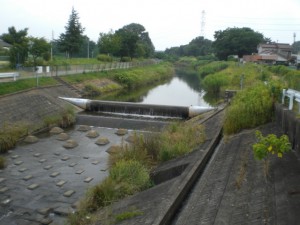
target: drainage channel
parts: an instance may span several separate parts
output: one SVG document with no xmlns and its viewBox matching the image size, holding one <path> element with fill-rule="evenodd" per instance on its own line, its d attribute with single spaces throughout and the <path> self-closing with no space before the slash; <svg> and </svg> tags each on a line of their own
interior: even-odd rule
<svg viewBox="0 0 300 225">
<path fill-rule="evenodd" d="M 181 204 L 179 208 L 177 210 L 172 220 L 172 221 L 169 222 L 170 225 L 176 225 L 178 220 L 180 217 L 184 207 L 186 207 L 187 203 L 190 201 L 191 195 L 195 190 L 196 186 L 197 183 L 202 179 L 202 175 L 206 173 L 207 171 L 212 165 L 215 159 L 217 154 L 218 154 L 220 147 L 220 143 L 221 143 L 223 139 L 222 138 L 219 142 L 219 144 L 217 145 L 205 166 L 205 167 L 201 173 L 198 178 L 195 182 L 195 185 L 191 188 L 189 193 Z"/>
</svg>

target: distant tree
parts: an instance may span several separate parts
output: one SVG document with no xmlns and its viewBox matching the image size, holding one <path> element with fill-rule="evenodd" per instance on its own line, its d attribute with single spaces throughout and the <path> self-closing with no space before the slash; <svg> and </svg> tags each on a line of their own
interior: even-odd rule
<svg viewBox="0 0 300 225">
<path fill-rule="evenodd" d="M 85 58 L 89 57 L 90 58 L 97 56 L 98 52 L 98 49 L 96 43 L 89 38 L 88 36 L 84 35 L 83 38 L 83 44 L 82 44 L 80 49 L 78 53 L 73 55 L 76 57 L 80 57 Z"/>
<path fill-rule="evenodd" d="M 228 28 L 222 31 L 216 31 L 214 35 L 215 40 L 213 43 L 213 47 L 217 57 L 222 60 L 226 60 L 229 55 L 237 55 L 240 57 L 247 54 L 251 54 L 257 51 L 257 45 L 260 43 L 265 43 L 267 39 L 264 38 L 263 34 L 254 31 L 250 28 L 243 27 L 245 28 Z"/>
<path fill-rule="evenodd" d="M 121 57 L 131 57 L 129 58 L 138 57 L 143 57 L 147 58 L 153 56 L 154 52 L 154 47 L 148 33 L 142 25 L 135 23 L 130 24 L 122 27 L 115 32 L 111 31 L 108 33 L 100 33 L 100 36 L 98 40 L 98 44 L 99 52 L 103 54 L 111 54 L 115 56 Z"/>
<path fill-rule="evenodd" d="M 209 40 L 204 38 L 203 36 L 199 36 L 192 40 L 188 45 L 185 50 L 187 56 L 204 56 L 208 55 L 212 53 L 212 41 Z"/>
<path fill-rule="evenodd" d="M 208 40 L 201 36 L 199 36 L 192 40 L 189 44 L 185 45 L 182 45 L 178 47 L 173 47 L 169 49 L 166 49 L 165 53 L 171 55 L 180 57 L 185 56 L 204 56 L 208 55 L 212 53 L 212 41 Z"/>
<path fill-rule="evenodd" d="M 65 27 L 66 30 L 65 33 L 60 34 L 59 41 L 58 39 L 59 49 L 62 51 L 66 52 L 69 57 L 72 57 L 74 54 L 79 52 L 83 43 L 84 39 L 83 35 L 84 29 L 81 25 L 79 21 L 79 17 L 77 12 L 72 7 L 72 11 L 67 24 Z"/>
<path fill-rule="evenodd" d="M 112 30 L 107 33 L 100 33 L 100 36 L 97 43 L 99 53 L 111 55 L 117 55 L 117 53 L 119 50 L 121 46 L 121 41 L 119 36 L 115 35 L 113 31 Z"/>
<path fill-rule="evenodd" d="M 8 33 L 4 33 L 1 35 L 1 39 L 8 43 L 12 45 L 12 46 L 9 52 L 11 66 L 14 67 L 19 64 L 23 64 L 26 60 L 28 55 L 28 38 L 27 36 L 28 32 L 28 28 L 26 28 L 22 30 L 17 31 L 14 26 L 8 28 Z"/>
<path fill-rule="evenodd" d="M 300 51 L 300 41 L 297 41 L 293 43 L 292 46 L 292 53 L 294 54 L 298 54 Z"/>
<path fill-rule="evenodd" d="M 32 57 L 33 62 L 34 66 L 37 66 L 37 59 L 40 58 L 47 58 L 47 55 L 49 55 L 49 53 L 51 45 L 47 42 L 45 38 L 39 38 L 31 37 L 29 38 L 28 47 L 29 53 Z"/>
</svg>

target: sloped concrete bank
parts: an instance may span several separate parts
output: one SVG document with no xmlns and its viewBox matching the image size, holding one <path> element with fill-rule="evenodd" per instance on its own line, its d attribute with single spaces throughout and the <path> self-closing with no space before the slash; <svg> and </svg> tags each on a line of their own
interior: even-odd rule
<svg viewBox="0 0 300 225">
<path fill-rule="evenodd" d="M 33 126 L 37 127 L 43 125 L 43 119 L 48 116 L 55 115 L 62 111 L 68 104 L 64 101 L 57 98 L 60 96 L 79 97 L 77 93 L 66 87 L 62 85 L 48 87 L 38 88 L 7 95 L 0 97 L 0 112 L 1 118 L 0 123 L 0 127 L 2 127 L 4 123 L 11 122 L 27 122 Z"/>
<path fill-rule="evenodd" d="M 222 135 L 222 124 L 225 112 L 222 108 L 204 121 L 196 121 L 205 125 L 207 138 L 204 144 L 190 154 L 179 159 L 172 160 L 160 166 L 153 172 L 152 176 L 157 182 L 164 181 L 152 188 L 125 199 L 115 204 L 108 210 L 115 215 L 133 210 L 137 210 L 142 213 L 142 215 L 117 223 L 122 225 L 137 224 L 151 225 L 160 224 L 169 224 L 187 195 L 203 170 L 207 162 L 212 154 Z M 103 213 L 102 218 L 106 214 L 105 209 L 99 213 Z M 168 174 L 163 174 L 166 170 Z"/>
</svg>

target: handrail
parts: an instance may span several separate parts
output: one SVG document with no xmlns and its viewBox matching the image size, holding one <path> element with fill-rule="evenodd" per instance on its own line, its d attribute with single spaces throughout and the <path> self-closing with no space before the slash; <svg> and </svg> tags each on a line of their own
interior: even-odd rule
<svg viewBox="0 0 300 225">
<path fill-rule="evenodd" d="M 293 109 L 293 105 L 294 99 L 297 103 L 298 101 L 298 107 L 299 105 L 298 109 L 300 114 L 300 92 L 292 89 L 287 89 L 289 90 L 283 89 L 282 102 L 283 105 L 284 103 L 285 96 L 286 97 L 290 98 L 289 99 L 289 108 L 287 109 L 291 110 Z"/>
<path fill-rule="evenodd" d="M 13 78 L 14 80 L 15 81 L 16 81 L 16 77 L 20 76 L 19 75 L 19 73 L 13 72 L 8 73 L 10 72 L 6 73 L 0 73 L 0 78 Z"/>
</svg>

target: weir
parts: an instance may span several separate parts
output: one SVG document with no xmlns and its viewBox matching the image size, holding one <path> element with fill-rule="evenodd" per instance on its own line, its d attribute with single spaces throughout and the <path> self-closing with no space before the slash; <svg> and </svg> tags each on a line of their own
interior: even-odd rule
<svg viewBox="0 0 300 225">
<path fill-rule="evenodd" d="M 158 105 L 150 104 L 143 104 L 127 102 L 107 101 L 95 100 L 76 98 L 72 98 L 58 97 L 87 111 L 92 112 L 105 112 L 112 113 L 133 114 L 153 116 L 173 117 L 190 118 L 194 116 L 216 109 L 212 107 L 190 106 L 191 107 L 177 106 Z"/>
</svg>

